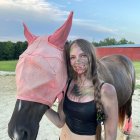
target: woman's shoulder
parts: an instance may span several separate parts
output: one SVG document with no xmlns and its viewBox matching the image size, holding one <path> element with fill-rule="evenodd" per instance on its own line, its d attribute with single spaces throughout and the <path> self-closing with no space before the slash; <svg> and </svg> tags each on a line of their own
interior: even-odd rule
<svg viewBox="0 0 140 140">
<path fill-rule="evenodd" d="M 113 85 L 108 83 L 104 83 L 101 88 L 101 98 L 114 99 L 112 98 L 116 97 L 117 93 L 116 95 L 116 90 L 114 86 Z"/>
</svg>

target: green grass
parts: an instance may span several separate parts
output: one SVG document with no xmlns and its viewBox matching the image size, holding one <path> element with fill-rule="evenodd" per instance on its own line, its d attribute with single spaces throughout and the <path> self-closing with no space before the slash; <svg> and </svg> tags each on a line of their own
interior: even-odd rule
<svg viewBox="0 0 140 140">
<path fill-rule="evenodd" d="M 17 60 L 12 60 L 8 61 L 0 61 L 0 71 L 14 71 L 15 69 L 16 63 L 17 65 Z M 135 67 L 136 73 L 136 77 L 137 75 L 140 79 L 140 62 L 133 62 L 133 63 Z"/>
<path fill-rule="evenodd" d="M 16 63 L 17 65 L 17 60 L 11 60 L 9 61 L 0 61 L 0 71 L 15 71 Z"/>
<path fill-rule="evenodd" d="M 136 79 L 139 79 L 140 81 L 140 62 L 134 62 L 135 69 L 136 73 Z M 140 84 L 136 83 L 135 88 L 136 89 L 140 89 Z"/>
<path fill-rule="evenodd" d="M 140 79 L 140 62 L 133 62 L 135 68 L 136 74 L 136 79 Z"/>
<path fill-rule="evenodd" d="M 135 89 L 140 89 L 140 85 L 138 84 L 136 84 L 135 87 Z"/>
<path fill-rule="evenodd" d="M 0 71 L 15 71 L 16 63 L 17 65 L 17 60 L 11 60 L 9 61 L 0 61 Z M 140 62 L 133 62 L 134 66 L 135 66 L 136 74 L 136 79 L 140 79 Z"/>
</svg>

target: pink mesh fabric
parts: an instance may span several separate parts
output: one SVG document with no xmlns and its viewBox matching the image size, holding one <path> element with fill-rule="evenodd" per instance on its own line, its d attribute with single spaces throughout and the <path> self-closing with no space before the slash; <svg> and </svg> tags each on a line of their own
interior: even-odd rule
<svg viewBox="0 0 140 140">
<path fill-rule="evenodd" d="M 63 51 L 58 50 L 58 49 L 51 46 L 49 44 L 46 39 L 46 37 L 40 37 L 35 40 L 35 42 L 21 55 L 16 68 L 16 76 L 17 94 L 17 98 L 20 99 L 24 100 L 37 102 L 45 104 L 51 106 L 58 97 L 60 101 L 63 96 L 62 91 L 66 83 L 67 76 L 66 73 L 66 69 L 65 64 L 63 58 Z"/>
<path fill-rule="evenodd" d="M 25 24 L 24 25 L 24 33 L 26 38 L 28 42 L 28 47 L 23 54 L 21 54 L 18 62 L 16 68 L 16 75 L 17 95 L 17 99 L 25 100 L 30 101 L 36 102 L 48 105 L 51 107 L 57 98 L 60 100 L 64 97 L 63 96 L 62 92 L 66 84 L 67 76 L 66 72 L 66 68 L 63 56 L 63 48 L 69 34 L 72 22 L 73 12 L 71 12 L 68 18 L 62 27 L 61 27 L 53 34 L 49 36 L 36 36 L 31 33 L 30 33 Z"/>
<path fill-rule="evenodd" d="M 50 35 L 48 39 L 48 41 L 52 44 L 53 44 L 59 48 L 59 49 L 63 50 L 63 47 L 67 38 L 67 36 L 71 28 L 73 13 L 74 12 L 71 12 L 67 20 L 63 25 L 64 26 L 61 26 L 58 30 L 54 31 L 56 32 L 52 34 L 54 35 Z"/>
</svg>

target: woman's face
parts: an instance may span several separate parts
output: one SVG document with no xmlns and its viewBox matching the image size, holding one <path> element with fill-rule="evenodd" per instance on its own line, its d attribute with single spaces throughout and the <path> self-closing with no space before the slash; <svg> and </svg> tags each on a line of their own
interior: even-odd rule
<svg viewBox="0 0 140 140">
<path fill-rule="evenodd" d="M 74 43 L 71 47 L 70 52 L 70 62 L 73 69 L 78 75 L 85 74 L 86 74 L 86 73 L 88 69 L 89 64 L 88 61 L 87 55 L 82 51 L 78 45 Z"/>
</svg>

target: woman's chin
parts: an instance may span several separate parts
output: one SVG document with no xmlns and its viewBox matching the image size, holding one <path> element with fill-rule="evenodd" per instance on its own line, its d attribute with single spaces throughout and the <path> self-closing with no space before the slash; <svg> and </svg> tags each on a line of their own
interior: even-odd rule
<svg viewBox="0 0 140 140">
<path fill-rule="evenodd" d="M 86 72 L 81 71 L 76 71 L 77 75 L 82 75 Z"/>
</svg>

